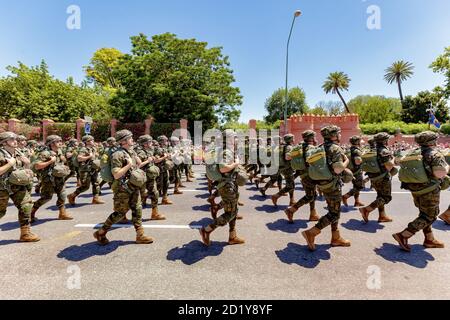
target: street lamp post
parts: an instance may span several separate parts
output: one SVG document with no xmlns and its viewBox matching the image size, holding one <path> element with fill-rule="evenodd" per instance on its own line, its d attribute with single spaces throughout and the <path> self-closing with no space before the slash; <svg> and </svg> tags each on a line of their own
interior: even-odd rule
<svg viewBox="0 0 450 320">
<path fill-rule="evenodd" d="M 286 61 L 286 70 L 285 97 L 284 121 L 284 132 L 285 136 L 288 132 L 287 125 L 287 121 L 288 101 L 288 76 L 289 56 L 289 46 L 292 33 L 294 25 L 296 18 L 300 16 L 303 13 L 299 10 L 297 10 L 294 15 L 294 16 L 291 27 L 287 44 Z"/>
</svg>

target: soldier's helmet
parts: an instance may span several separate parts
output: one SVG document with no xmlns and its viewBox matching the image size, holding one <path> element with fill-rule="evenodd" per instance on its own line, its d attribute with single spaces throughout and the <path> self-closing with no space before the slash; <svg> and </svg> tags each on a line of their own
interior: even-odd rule
<svg viewBox="0 0 450 320">
<path fill-rule="evenodd" d="M 315 138 L 316 134 L 315 132 L 311 130 L 306 130 L 308 131 L 303 132 L 302 136 L 304 140 L 306 140 L 310 139 Z"/>
<path fill-rule="evenodd" d="M 376 134 L 374 137 L 373 137 L 376 143 L 383 143 L 388 141 L 391 137 L 388 133 L 384 132 Z"/>
<path fill-rule="evenodd" d="M 116 143 L 116 139 L 114 137 L 110 137 L 107 139 L 107 143 L 109 144 L 113 144 Z"/>
<path fill-rule="evenodd" d="M 152 138 L 150 135 L 144 135 L 140 137 L 139 138 L 137 142 L 140 144 L 144 144 L 150 142 L 152 142 L 153 139 Z"/>
<path fill-rule="evenodd" d="M 23 135 L 18 135 L 17 137 L 17 141 L 20 142 L 26 141 L 28 139 Z"/>
<path fill-rule="evenodd" d="M 321 135 L 322 135 L 324 139 L 331 139 L 332 137 L 337 136 L 341 133 L 341 129 L 338 126 L 332 125 L 325 127 L 321 130 Z"/>
<path fill-rule="evenodd" d="M 46 145 L 50 145 L 57 142 L 62 142 L 62 138 L 60 136 L 56 135 L 50 135 L 52 136 L 48 136 L 46 140 Z"/>
<path fill-rule="evenodd" d="M 93 136 L 89 135 L 85 135 L 82 139 L 83 143 L 86 143 L 90 141 L 94 141 L 95 140 Z"/>
<path fill-rule="evenodd" d="M 283 139 L 285 143 L 290 143 L 294 141 L 294 135 L 290 134 L 288 134 L 284 136 Z"/>
<path fill-rule="evenodd" d="M 180 142 L 179 138 L 175 137 L 171 137 L 170 140 L 172 143 L 179 142 Z"/>
<path fill-rule="evenodd" d="M 230 150 L 227 149 L 223 151 L 223 157 L 226 162 L 233 160 L 234 156 L 234 153 Z"/>
<path fill-rule="evenodd" d="M 160 136 L 157 138 L 157 140 L 159 143 L 168 141 L 168 138 L 164 135 Z"/>
<path fill-rule="evenodd" d="M 0 133 L 0 145 L 2 145 L 9 140 L 16 139 L 17 139 L 17 135 L 15 133 L 11 132 L 2 132 L 4 133 Z"/>
<path fill-rule="evenodd" d="M 352 145 L 356 145 L 360 143 L 362 139 L 361 136 L 353 136 L 350 138 L 350 142 Z"/>
<path fill-rule="evenodd" d="M 34 147 L 38 144 L 36 140 L 29 140 L 27 144 L 28 147 Z"/>
<path fill-rule="evenodd" d="M 438 138 L 438 134 L 434 132 L 428 131 L 426 131 L 415 135 L 415 142 L 421 146 L 427 146 L 434 145 L 436 142 Z"/>
<path fill-rule="evenodd" d="M 131 131 L 127 130 L 122 130 L 118 132 L 117 131 L 115 138 L 117 142 L 120 142 L 126 139 L 133 137 L 133 133 Z"/>
</svg>

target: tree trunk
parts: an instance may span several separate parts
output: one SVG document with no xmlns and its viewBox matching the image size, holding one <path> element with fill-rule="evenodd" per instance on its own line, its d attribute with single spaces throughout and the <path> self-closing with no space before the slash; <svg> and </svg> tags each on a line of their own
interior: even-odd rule
<svg viewBox="0 0 450 320">
<path fill-rule="evenodd" d="M 347 114 L 351 114 L 350 113 L 349 109 L 344 99 L 338 89 L 336 89 L 336 91 L 339 96 L 345 107 L 346 111 Z"/>
<path fill-rule="evenodd" d="M 400 100 L 402 101 L 404 100 L 401 86 L 401 80 L 399 79 L 397 79 L 398 87 L 400 96 Z"/>
</svg>

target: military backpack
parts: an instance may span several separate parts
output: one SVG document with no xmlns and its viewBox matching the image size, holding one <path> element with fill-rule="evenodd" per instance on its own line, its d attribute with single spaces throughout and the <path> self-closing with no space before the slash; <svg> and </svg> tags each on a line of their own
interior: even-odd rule
<svg viewBox="0 0 450 320">
<path fill-rule="evenodd" d="M 323 144 L 317 147 L 313 146 L 309 147 L 306 153 L 306 161 L 308 164 L 308 174 L 311 179 L 317 181 L 327 181 L 332 180 L 334 176 L 330 169 L 327 158 L 327 153 Z"/>
</svg>

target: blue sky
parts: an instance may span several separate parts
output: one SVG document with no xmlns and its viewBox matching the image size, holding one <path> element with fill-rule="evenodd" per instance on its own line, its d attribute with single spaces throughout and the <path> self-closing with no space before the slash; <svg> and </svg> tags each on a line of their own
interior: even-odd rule
<svg viewBox="0 0 450 320">
<path fill-rule="evenodd" d="M 87 64 L 94 51 L 102 47 L 114 47 L 126 53 L 130 48 L 129 37 L 142 32 L 148 35 L 170 32 L 177 34 L 181 38 L 193 38 L 207 42 L 212 46 L 222 46 L 225 54 L 229 56 L 236 79 L 236 85 L 241 88 L 244 99 L 241 121 L 247 121 L 252 118 L 262 119 L 265 113 L 264 103 L 274 90 L 284 86 L 286 42 L 294 11 L 299 8 L 304 13 L 296 22 L 290 49 L 290 73 L 289 86 L 301 86 L 306 92 L 308 104 L 312 106 L 322 100 L 337 100 L 337 96 L 325 95 L 321 87 L 328 74 L 334 71 L 345 71 L 352 79 L 349 92 L 343 93 L 346 100 L 361 94 L 379 94 L 398 97 L 396 86 L 389 86 L 383 79 L 384 69 L 397 59 L 412 61 L 416 67 L 414 77 L 404 84 L 404 94 L 414 94 L 422 90 L 431 89 L 443 83 L 443 77 L 432 72 L 427 66 L 450 45 L 450 1 L 446 0 L 207 0 L 70 0 L 18 0 L 12 1 L 0 0 L 0 75 L 6 75 L 5 66 L 21 61 L 29 65 L 38 64 L 42 58 L 49 64 L 51 73 L 62 80 L 72 75 L 78 83 L 84 78 L 82 66 Z M 74 4 L 81 8 L 81 30 L 70 30 L 66 29 L 67 7 Z M 369 16 L 366 11 L 370 5 L 378 5 L 381 11 L 381 30 L 368 30 L 366 22 Z"/>
</svg>

